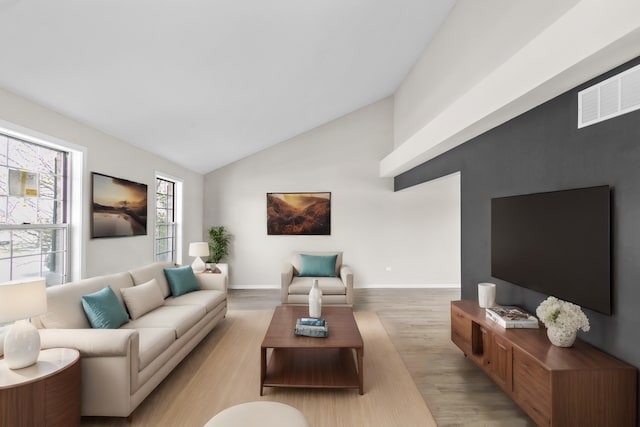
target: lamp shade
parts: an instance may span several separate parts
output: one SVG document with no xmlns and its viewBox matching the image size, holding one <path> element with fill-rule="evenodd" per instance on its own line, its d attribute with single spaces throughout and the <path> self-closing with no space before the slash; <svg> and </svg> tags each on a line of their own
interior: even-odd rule
<svg viewBox="0 0 640 427">
<path fill-rule="evenodd" d="M 192 242 L 189 246 L 189 256 L 202 257 L 209 256 L 209 247 L 207 242 Z"/>
<path fill-rule="evenodd" d="M 45 313 L 47 310 L 47 301 L 45 280 L 41 278 L 28 281 L 17 281 L 0 284 L 0 323 L 9 322 L 28 318 Z"/>
</svg>

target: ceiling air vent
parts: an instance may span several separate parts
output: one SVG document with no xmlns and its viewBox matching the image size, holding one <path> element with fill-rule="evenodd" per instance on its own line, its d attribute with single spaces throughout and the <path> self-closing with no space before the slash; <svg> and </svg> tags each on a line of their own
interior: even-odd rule
<svg viewBox="0 0 640 427">
<path fill-rule="evenodd" d="M 640 109 L 640 64 L 632 68 L 579 92 L 578 97 L 578 129 L 590 125 L 636 110 Z"/>
</svg>

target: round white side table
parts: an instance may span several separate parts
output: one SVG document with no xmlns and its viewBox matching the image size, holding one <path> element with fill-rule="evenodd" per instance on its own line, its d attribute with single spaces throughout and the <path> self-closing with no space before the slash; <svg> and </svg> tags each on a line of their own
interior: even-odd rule
<svg viewBox="0 0 640 427">
<path fill-rule="evenodd" d="M 41 351 L 37 361 L 34 365 L 22 369 L 12 370 L 6 367 L 4 359 L 0 359 L 0 425 L 5 426 L 31 425 L 46 426 L 78 426 L 80 421 L 80 358 L 79 353 L 76 349 L 55 348 Z"/>
</svg>

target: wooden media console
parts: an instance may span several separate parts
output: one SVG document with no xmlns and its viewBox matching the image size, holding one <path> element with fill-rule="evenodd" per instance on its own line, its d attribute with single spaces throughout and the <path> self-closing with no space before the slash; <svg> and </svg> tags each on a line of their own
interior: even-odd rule
<svg viewBox="0 0 640 427">
<path fill-rule="evenodd" d="M 515 401 L 539 426 L 609 426 L 613 427 L 636 426 L 637 384 L 637 369 L 579 340 L 571 348 L 562 348 L 552 345 L 547 338 L 545 328 L 535 329 L 505 329 L 485 317 L 485 310 L 479 307 L 476 301 L 465 300 L 451 302 L 451 339 L 459 348 Z"/>
</svg>

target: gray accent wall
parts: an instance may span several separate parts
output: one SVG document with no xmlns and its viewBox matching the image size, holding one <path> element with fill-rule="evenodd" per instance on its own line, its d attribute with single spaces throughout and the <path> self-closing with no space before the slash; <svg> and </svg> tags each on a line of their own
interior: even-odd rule
<svg viewBox="0 0 640 427">
<path fill-rule="evenodd" d="M 461 171 L 461 294 L 464 299 L 477 299 L 477 283 L 489 281 L 497 284 L 497 303 L 521 305 L 532 312 L 547 296 L 492 277 L 490 269 L 490 200 L 495 197 L 604 185 L 611 185 L 612 316 L 584 310 L 591 321 L 591 332 L 578 334 L 580 338 L 632 365 L 640 368 L 640 110 L 581 129 L 577 129 L 577 91 L 640 63 L 640 57 L 631 62 L 559 96 L 489 131 L 442 155 L 396 177 L 394 181 L 395 191 L 401 190 L 457 171 Z"/>
</svg>

